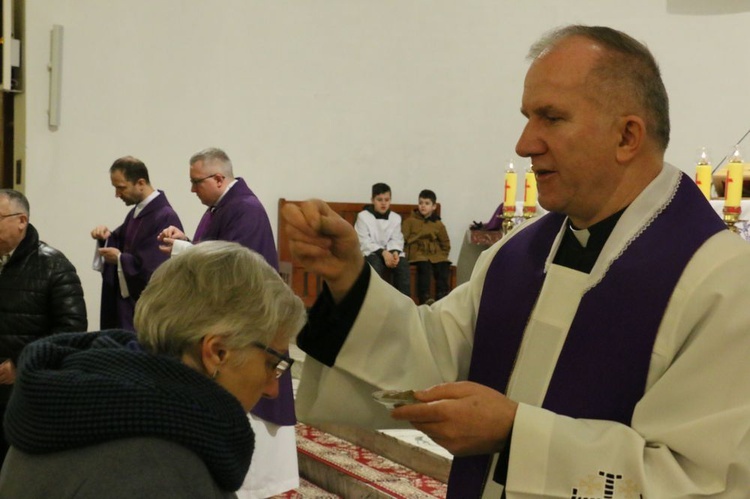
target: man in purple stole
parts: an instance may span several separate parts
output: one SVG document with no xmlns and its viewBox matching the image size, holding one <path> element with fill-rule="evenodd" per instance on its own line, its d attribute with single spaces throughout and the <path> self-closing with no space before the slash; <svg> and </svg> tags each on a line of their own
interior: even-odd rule
<svg viewBox="0 0 750 499">
<path fill-rule="evenodd" d="M 481 255 L 470 280 L 435 305 L 418 307 L 393 291 L 366 266 L 358 250 L 356 233 L 321 200 L 284 208 L 292 253 L 308 270 L 322 275 L 327 285 L 310 313 L 308 326 L 296 341 L 307 354 L 297 395 L 297 411 L 305 422 L 339 422 L 383 428 L 412 425 L 455 454 L 447 494 L 453 498 L 538 498 L 746 497 L 750 486 L 750 377 L 750 245 L 728 232 L 688 176 L 663 161 L 669 138 L 668 99 L 657 64 L 645 46 L 624 33 L 605 27 L 569 26 L 550 33 L 532 47 L 521 107 L 527 122 L 515 149 L 519 155 L 532 159 L 541 205 L 550 212 L 521 226 Z M 389 411 L 372 400 L 370 392 L 380 389 L 414 389 L 418 402 Z"/>
<path fill-rule="evenodd" d="M 192 243 L 211 240 L 222 240 L 236 242 L 262 255 L 270 265 L 278 270 L 278 256 L 269 219 L 263 205 L 241 177 L 234 178 L 232 162 L 222 149 L 208 148 L 193 155 L 190 160 L 190 179 L 193 192 L 207 208 L 197 227 Z M 279 380 L 279 396 L 274 399 L 262 398 L 250 413 L 273 426 L 268 428 L 257 420 L 250 419 L 256 434 L 256 451 L 263 455 L 265 461 L 255 459 L 245 484 L 238 492 L 238 497 L 268 497 L 298 487 L 298 474 L 296 462 L 296 446 L 294 442 L 294 427 L 296 420 L 291 379 L 291 373 L 285 373 Z M 176 227 L 168 227 L 160 236 L 165 251 L 173 254 L 182 250 L 190 242 L 185 234 Z M 279 431 L 279 427 L 291 435 L 290 441 L 272 437 Z"/>
<path fill-rule="evenodd" d="M 103 260 L 102 273 L 103 277 L 100 316 L 100 329 L 118 328 L 133 330 L 133 316 L 136 303 L 155 269 L 169 257 L 159 250 L 158 235 L 168 226 L 182 227 L 179 217 L 170 204 L 163 191 L 156 190 L 151 186 L 148 171 L 143 162 L 131 156 L 126 156 L 115 161 L 110 169 L 110 177 L 116 196 L 128 206 L 134 206 L 127 215 L 123 224 L 113 231 L 102 225 L 98 226 L 91 231 L 91 237 L 98 241 L 98 252 Z"/>
</svg>

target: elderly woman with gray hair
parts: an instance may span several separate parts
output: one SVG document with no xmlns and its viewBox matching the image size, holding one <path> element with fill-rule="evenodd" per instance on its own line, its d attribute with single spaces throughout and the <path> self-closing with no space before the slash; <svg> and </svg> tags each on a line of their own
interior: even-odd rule
<svg viewBox="0 0 750 499">
<path fill-rule="evenodd" d="M 305 324 L 305 307 L 261 256 L 235 243 L 214 241 L 201 244 L 159 266 L 138 302 L 135 315 L 137 335 L 120 330 L 60 334 L 29 344 L 20 357 L 16 386 L 6 413 L 6 433 L 11 447 L 0 476 L 0 497 L 49 498 L 150 498 L 155 497 L 206 498 L 232 497 L 243 481 L 252 457 L 254 438 L 246 414 L 260 398 L 277 396 L 279 375 L 293 363 L 287 354 L 289 341 Z"/>
</svg>

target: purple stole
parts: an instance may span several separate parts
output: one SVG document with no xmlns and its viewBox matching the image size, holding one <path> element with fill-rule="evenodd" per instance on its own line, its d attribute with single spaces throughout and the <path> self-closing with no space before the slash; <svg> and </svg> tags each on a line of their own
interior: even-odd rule
<svg viewBox="0 0 750 499">
<path fill-rule="evenodd" d="M 726 228 L 689 177 L 682 175 L 677 191 L 665 208 L 625 249 L 622 255 L 614 260 L 601 281 L 584 294 L 572 323 L 551 379 L 542 407 L 558 414 L 572 417 L 615 421 L 629 425 L 635 405 L 643 396 L 655 337 L 675 286 L 693 255 L 707 239 Z M 519 232 L 498 251 L 487 272 L 477 318 L 469 379 L 505 393 L 526 326 L 545 279 L 544 265 L 566 216 L 550 213 L 528 228 Z M 448 498 L 480 497 L 491 463 L 490 454 L 454 458 L 449 480 Z M 512 290 L 507 282 L 514 282 Z"/>
</svg>

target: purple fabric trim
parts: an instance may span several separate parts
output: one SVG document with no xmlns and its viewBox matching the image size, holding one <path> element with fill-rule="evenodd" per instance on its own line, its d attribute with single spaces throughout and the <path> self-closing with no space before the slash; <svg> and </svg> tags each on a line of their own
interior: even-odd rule
<svg viewBox="0 0 750 499">
<path fill-rule="evenodd" d="M 251 411 L 253 415 L 281 426 L 291 426 L 296 424 L 296 417 L 294 405 L 291 371 L 284 373 L 279 380 L 279 395 L 276 399 L 261 398 Z"/>
<path fill-rule="evenodd" d="M 726 228 L 689 177 L 683 174 L 677 191 L 672 201 L 610 267 L 601 282 L 585 294 L 577 311 L 542 406 L 558 414 L 579 418 L 603 419 L 629 424 L 634 407 L 643 394 L 655 336 L 674 288 L 689 260 L 705 240 Z M 540 221 L 517 235 L 499 250 L 487 273 L 479 309 L 469 379 L 505 392 L 527 322 L 544 280 L 544 263 L 564 219 L 560 214 L 548 214 Z M 489 455 L 455 458 L 449 481 L 448 498 L 479 497 L 489 466 Z M 518 283 L 511 290 L 507 282 Z"/>
<path fill-rule="evenodd" d="M 502 211 L 505 204 L 501 203 L 492 215 L 488 222 L 484 224 L 480 229 L 488 231 L 493 230 L 500 230 L 502 226 Z"/>
</svg>

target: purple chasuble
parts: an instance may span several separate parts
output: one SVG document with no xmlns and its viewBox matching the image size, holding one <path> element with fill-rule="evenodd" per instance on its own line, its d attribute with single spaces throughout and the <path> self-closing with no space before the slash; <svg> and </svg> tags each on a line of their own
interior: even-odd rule
<svg viewBox="0 0 750 499">
<path fill-rule="evenodd" d="M 147 204 L 140 212 L 138 217 L 134 218 L 135 208 L 130 210 L 122 225 L 113 231 L 105 245 L 121 250 L 120 264 L 127 283 L 130 296 L 123 299 L 120 293 L 117 265 L 105 264 L 102 273 L 102 288 L 100 312 L 100 328 L 105 329 L 116 328 L 133 330 L 133 316 L 136 302 L 147 284 L 154 270 L 169 257 L 160 251 L 157 236 L 166 227 L 173 225 L 182 229 L 182 225 L 162 190 L 159 195 Z"/>
<path fill-rule="evenodd" d="M 124 299 L 120 298 L 117 303 L 119 323 L 119 327 L 127 330 L 134 331 L 133 317 L 134 315 L 136 297 Z M 138 250 L 135 247 L 140 228 L 143 220 L 141 217 L 133 217 L 127 227 L 124 234 L 124 243 L 121 251 L 125 253 L 134 253 Z M 119 276 L 117 278 L 118 282 L 115 293 L 120 293 L 119 286 Z M 137 292 L 134 289 L 133 293 Z"/>
<path fill-rule="evenodd" d="M 134 217 L 128 225 L 124 235 L 124 245 L 122 250 L 123 252 L 132 253 L 134 248 L 134 243 L 137 237 L 139 229 L 141 225 L 142 221 L 142 217 Z"/>
<path fill-rule="evenodd" d="M 249 188 L 244 180 L 238 177 L 236 182 L 211 209 L 207 210 L 200 222 L 194 238 L 195 243 L 211 240 L 220 240 L 238 243 L 262 255 L 271 266 L 278 270 L 278 256 L 269 219 L 261 202 Z M 283 374 L 279 381 L 279 396 L 275 399 L 262 398 L 251 411 L 254 415 L 278 425 L 289 426 L 296 424 L 291 376 L 291 372 Z"/>
<path fill-rule="evenodd" d="M 689 177 L 682 175 L 676 194 L 663 210 L 624 250 L 623 254 L 613 261 L 601 281 L 583 295 L 557 362 L 542 406 L 557 414 L 573 417 L 614 421 L 629 425 L 635 405 L 643 396 L 655 337 L 675 286 L 693 255 L 707 239 L 726 228 Z M 477 318 L 469 379 L 505 393 L 525 330 L 545 279 L 544 266 L 555 239 L 567 217 L 550 212 L 536 223 L 515 235 L 498 251 L 487 272 Z M 449 481 L 448 498 L 480 497 L 491 463 L 490 454 L 454 458 Z"/>
<path fill-rule="evenodd" d="M 193 241 L 196 244 L 201 242 L 202 238 L 206 232 L 211 223 L 213 216 L 214 211 L 214 207 L 209 207 L 204 214 L 200 220 L 194 236 Z"/>
</svg>

